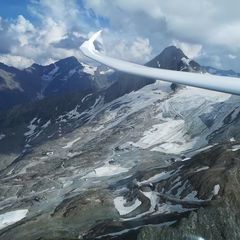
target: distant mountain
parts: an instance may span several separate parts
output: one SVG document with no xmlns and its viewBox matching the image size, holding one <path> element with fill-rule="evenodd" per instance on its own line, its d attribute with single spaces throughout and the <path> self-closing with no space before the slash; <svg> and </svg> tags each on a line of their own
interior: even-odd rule
<svg viewBox="0 0 240 240">
<path fill-rule="evenodd" d="M 17 69 L 0 63 L 0 111 L 7 110 L 16 105 L 20 105 L 42 99 L 50 96 L 67 94 L 77 92 L 80 94 L 86 92 L 95 93 L 104 90 L 104 96 L 105 102 L 109 102 L 130 92 L 135 91 L 147 85 L 154 83 L 156 80 L 113 71 L 107 67 L 102 65 L 96 67 L 83 62 L 79 62 L 75 57 L 69 57 L 46 66 L 43 66 L 35 63 L 29 68 L 22 70 Z M 190 59 L 184 54 L 182 50 L 174 46 L 169 46 L 163 50 L 160 54 L 144 65 L 151 67 L 178 71 L 193 72 L 207 72 L 213 74 L 228 76 L 240 76 L 240 75 L 231 70 L 227 71 L 220 70 L 212 67 L 203 67 L 195 61 Z M 171 84 L 172 89 L 175 90 L 176 84 Z"/>
<path fill-rule="evenodd" d="M 109 103 L 122 96 L 133 91 L 137 91 L 147 85 L 152 84 L 157 80 L 132 75 L 119 72 L 113 72 L 104 66 L 92 67 L 84 63 L 80 63 L 75 57 L 70 57 L 44 67 L 35 63 L 27 70 L 23 70 L 32 76 L 37 76 L 31 80 L 37 80 L 38 84 L 38 88 L 35 92 L 35 96 L 38 100 L 33 103 L 29 103 L 22 106 L 16 107 L 6 114 L 0 114 L 0 130 L 6 129 L 2 133 L 6 135 L 10 138 L 6 142 L 5 151 L 9 151 L 13 146 L 8 146 L 10 140 L 15 149 L 22 148 L 27 144 L 33 145 L 40 142 L 45 139 L 45 133 L 58 138 L 59 119 L 66 115 L 66 119 L 61 122 L 61 134 L 66 133 L 85 123 L 89 118 L 89 114 L 82 114 L 92 105 L 97 106 L 105 103 Z M 188 59 L 181 50 L 174 47 L 168 47 L 159 55 L 145 65 L 152 67 L 159 67 L 179 71 L 200 71 L 201 67 L 195 62 Z M 45 125 L 48 121 L 52 122 L 45 129 L 40 130 L 41 134 L 37 134 L 36 137 L 26 143 L 24 133 L 29 123 L 36 115 L 39 120 L 38 125 Z M 13 130 L 17 132 L 18 137 L 10 135 Z"/>
<path fill-rule="evenodd" d="M 205 66 L 203 67 L 206 71 L 207 72 L 214 75 L 226 76 L 235 77 L 240 77 L 240 73 L 238 73 L 232 70 L 223 70 L 208 66 Z"/>
<path fill-rule="evenodd" d="M 83 91 L 94 90 L 94 84 L 92 80 L 92 76 L 97 68 L 82 64 L 74 57 L 70 57 L 61 60 L 55 63 L 45 66 L 34 64 L 29 68 L 27 70 L 31 72 L 40 76 L 41 80 L 41 97 L 47 96 L 59 93 L 64 93 L 79 90 Z"/>
<path fill-rule="evenodd" d="M 6 110 L 16 105 L 19 105 L 39 100 L 52 95 L 65 94 L 78 91 L 79 92 L 94 92 L 102 88 L 108 87 L 110 83 L 108 81 L 107 77 L 109 74 L 109 69 L 103 66 L 95 67 L 88 65 L 89 64 L 79 62 L 75 57 L 68 57 L 57 62 L 46 66 L 42 66 L 34 63 L 31 67 L 22 70 L 0 63 L 0 111 Z"/>
<path fill-rule="evenodd" d="M 202 67 L 198 63 L 193 60 L 189 59 L 183 52 L 182 50 L 174 46 L 170 46 L 166 48 L 161 52 L 161 53 L 152 60 L 146 64 L 146 66 L 160 68 L 165 69 L 178 71 L 193 72 L 198 72 L 202 71 Z"/>
<path fill-rule="evenodd" d="M 40 76 L 34 73 L 30 73 L 29 71 L 25 70 L 19 70 L 13 67 L 10 67 L 4 64 L 0 63 L 0 103 L 1 101 L 0 107 L 0 111 L 8 109 L 17 104 L 23 104 L 32 100 L 35 99 L 41 87 L 41 80 Z"/>
</svg>

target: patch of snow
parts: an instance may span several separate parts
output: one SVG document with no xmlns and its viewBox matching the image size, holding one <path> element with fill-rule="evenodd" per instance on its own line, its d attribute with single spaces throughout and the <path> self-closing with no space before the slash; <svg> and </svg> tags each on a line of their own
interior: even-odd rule
<svg viewBox="0 0 240 240">
<path fill-rule="evenodd" d="M 159 228 L 165 226 L 169 226 L 175 223 L 176 223 L 176 221 L 172 221 L 170 222 L 166 222 L 159 224 L 149 224 L 141 226 L 135 227 L 136 228 L 125 229 L 121 231 L 112 233 L 110 233 L 96 237 L 96 239 L 100 239 L 108 237 L 108 238 L 110 237 L 117 238 L 115 237 L 120 236 L 127 233 L 131 231 L 137 230 L 143 227 L 144 226 L 159 227 Z M 82 239 L 82 234 L 80 234 L 79 237 L 79 239 Z M 201 238 L 200 240 L 202 240 Z"/>
<path fill-rule="evenodd" d="M 97 67 L 94 67 L 81 62 L 81 64 L 84 68 L 83 67 L 83 72 L 84 72 L 90 75 L 95 75 L 95 71 L 97 70 Z"/>
<path fill-rule="evenodd" d="M 109 75 L 115 72 L 113 71 L 115 70 L 109 69 L 105 71 L 100 71 L 100 74 L 103 75 Z"/>
<path fill-rule="evenodd" d="M 147 131 L 144 132 L 144 137 L 142 138 L 136 143 L 134 145 L 143 149 L 145 149 L 153 147 L 155 147 L 150 150 L 154 151 L 158 151 L 167 153 L 178 154 L 182 152 L 192 148 L 192 147 L 196 141 L 196 139 L 191 140 L 190 136 L 188 136 L 186 131 L 184 127 L 186 125 L 185 124 L 184 120 L 175 120 L 171 119 L 169 121 L 155 125 L 153 125 L 151 129 Z"/>
<path fill-rule="evenodd" d="M 53 80 L 54 75 L 58 72 L 59 68 L 58 66 L 54 65 L 53 71 L 52 69 L 48 74 L 44 74 L 42 77 L 43 81 L 49 82 Z"/>
<path fill-rule="evenodd" d="M 121 197 L 116 197 L 114 200 L 114 205 L 117 210 L 118 211 L 120 215 L 127 215 L 127 214 L 132 212 L 133 211 L 139 206 L 141 205 L 141 200 L 140 202 L 137 198 L 135 201 L 132 205 L 127 207 L 125 206 L 127 203 L 125 199 L 123 198 L 125 197 L 119 196 Z"/>
<path fill-rule="evenodd" d="M 44 129 L 46 128 L 51 124 L 51 120 L 48 121 L 43 125 L 40 127 Z"/>
<path fill-rule="evenodd" d="M 209 169 L 209 166 L 205 166 L 201 168 L 200 168 L 195 171 L 196 173 L 199 172 L 204 171 Z"/>
<path fill-rule="evenodd" d="M 66 157 L 73 158 L 80 155 L 81 154 L 83 153 L 81 152 L 70 152 L 66 155 L 68 156 Z"/>
<path fill-rule="evenodd" d="M 0 215 L 0 230 L 19 221 L 26 217 L 27 213 L 28 213 L 28 209 L 24 209 L 20 210 L 17 210 L 5 213 Z"/>
<path fill-rule="evenodd" d="M 218 194 L 220 190 L 220 185 L 218 184 L 214 186 L 213 193 L 214 196 L 218 195 Z"/>
<path fill-rule="evenodd" d="M 83 103 L 86 99 L 92 95 L 92 94 L 93 93 L 89 94 L 82 98 L 81 102 Z"/>
<path fill-rule="evenodd" d="M 12 174 L 14 170 L 14 168 L 10 170 L 6 175 L 8 176 Z"/>
<path fill-rule="evenodd" d="M 158 182 L 162 180 L 169 179 L 167 178 L 171 177 L 174 172 L 175 171 L 170 171 L 168 172 L 164 171 L 164 172 L 157 174 L 150 178 L 146 180 L 142 181 L 137 184 L 139 184 L 152 183 Z"/>
<path fill-rule="evenodd" d="M 154 192 L 155 191 L 145 192 L 141 191 L 150 201 L 150 210 L 149 208 L 148 213 L 151 213 L 155 211 L 155 208 L 158 203 L 159 200 L 158 193 Z"/>
<path fill-rule="evenodd" d="M 231 139 L 230 137 L 230 142 L 232 142 L 236 141 L 234 137 L 232 137 Z"/>
<path fill-rule="evenodd" d="M 39 125 L 36 125 L 33 123 L 37 121 L 37 118 L 34 118 L 27 127 L 29 130 L 23 134 L 25 135 L 23 136 L 30 137 L 33 135 L 34 135 L 35 131 L 38 126 Z"/>
<path fill-rule="evenodd" d="M 51 150 L 51 152 L 47 152 L 46 155 L 48 156 L 52 156 L 54 154 Z"/>
<path fill-rule="evenodd" d="M 66 122 L 70 120 L 76 120 L 84 117 L 85 118 L 94 118 L 94 116 L 98 114 L 98 111 L 102 110 L 101 108 L 103 105 L 103 99 L 102 97 L 98 97 L 95 101 L 93 105 L 88 109 L 80 113 L 78 111 L 79 105 L 77 105 L 74 109 L 70 111 L 65 114 L 61 115 L 57 118 L 57 123 Z"/>
<path fill-rule="evenodd" d="M 199 153 L 210 149 L 216 145 L 218 144 L 213 144 L 215 145 L 209 145 L 207 146 L 196 150 L 196 153 Z"/>
<path fill-rule="evenodd" d="M 232 146 L 232 151 L 236 151 L 240 150 L 240 145 L 236 145 Z"/>
<path fill-rule="evenodd" d="M 186 196 L 184 198 L 185 201 L 197 201 L 199 200 L 202 201 L 196 197 L 198 193 L 196 192 L 198 191 L 193 191 Z"/>
<path fill-rule="evenodd" d="M 130 170 L 127 168 L 122 167 L 119 165 L 111 165 L 108 163 L 103 166 L 98 168 L 97 168 L 92 172 L 91 172 L 85 176 L 84 177 L 84 178 L 95 177 L 104 177 L 116 175 L 127 172 Z"/>
<path fill-rule="evenodd" d="M 3 140 L 6 136 L 7 135 L 1 134 L 0 135 L 0 141 Z"/>
<path fill-rule="evenodd" d="M 180 60 L 187 65 L 188 67 L 189 65 L 191 61 L 192 60 L 185 57 L 184 57 Z"/>
<path fill-rule="evenodd" d="M 66 188 L 72 185 L 73 183 L 73 181 L 69 180 L 71 181 L 67 181 L 63 182 L 63 188 Z"/>
<path fill-rule="evenodd" d="M 78 138 L 70 142 L 68 142 L 66 146 L 62 147 L 64 149 L 72 147 L 73 145 L 81 139 L 81 137 L 78 137 Z"/>
</svg>

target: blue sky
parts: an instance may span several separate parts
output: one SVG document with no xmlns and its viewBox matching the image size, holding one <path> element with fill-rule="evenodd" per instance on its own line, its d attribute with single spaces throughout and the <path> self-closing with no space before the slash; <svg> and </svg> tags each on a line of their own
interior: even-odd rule
<svg viewBox="0 0 240 240">
<path fill-rule="evenodd" d="M 99 29 L 104 29 L 103 40 L 105 50 L 109 55 L 137 62 L 144 63 L 159 53 L 167 46 L 174 45 L 182 49 L 186 55 L 205 65 L 209 65 L 224 69 L 233 69 L 240 72 L 240 17 L 239 13 L 240 5 L 240 0 L 194 0 L 190 1 L 176 0 L 91 0 L 0 0 L 0 61 L 12 65 L 22 68 L 27 66 L 34 62 L 46 64 L 68 56 L 74 55 L 80 59 L 84 58 L 79 51 L 79 46 L 83 40 Z"/>
<path fill-rule="evenodd" d="M 19 15 L 21 14 L 27 17 L 31 17 L 29 14 L 28 10 L 27 12 L 27 4 L 30 2 L 27 0 L 0 0 L 0 6 L 1 4 L 0 12 L 0 16 L 2 16 L 4 18 L 15 18 Z"/>
</svg>

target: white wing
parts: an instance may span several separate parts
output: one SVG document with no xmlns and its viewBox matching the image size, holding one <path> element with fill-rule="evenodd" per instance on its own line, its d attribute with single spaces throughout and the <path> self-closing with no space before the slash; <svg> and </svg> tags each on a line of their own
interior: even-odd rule
<svg viewBox="0 0 240 240">
<path fill-rule="evenodd" d="M 228 93 L 240 95 L 240 78 L 229 77 L 210 75 L 205 74 L 191 73 L 175 71 L 158 69 L 159 68 L 153 68 L 121 60 L 110 57 L 103 55 L 95 49 L 94 42 L 98 37 L 101 33 L 101 30 L 92 36 L 89 40 L 84 42 L 81 46 L 80 49 L 84 55 L 90 58 L 108 66 L 114 69 L 127 73 L 155 79 L 159 79 L 164 81 L 196 87 Z"/>
</svg>

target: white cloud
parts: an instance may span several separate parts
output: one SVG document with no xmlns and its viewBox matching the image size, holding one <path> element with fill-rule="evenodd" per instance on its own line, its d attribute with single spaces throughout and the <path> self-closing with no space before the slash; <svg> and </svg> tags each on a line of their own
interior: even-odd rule
<svg viewBox="0 0 240 240">
<path fill-rule="evenodd" d="M 228 57 L 231 59 L 236 59 L 237 57 L 237 56 L 230 54 L 228 54 Z"/>
<path fill-rule="evenodd" d="M 192 59 L 199 57 L 201 53 L 202 47 L 202 45 L 198 44 L 192 44 L 184 42 L 182 42 L 178 40 L 174 40 L 173 43 L 173 45 L 179 48 L 183 51 L 185 55 Z"/>
<path fill-rule="evenodd" d="M 26 19 L 21 15 L 19 15 L 16 21 L 16 23 L 10 25 L 10 31 L 14 31 L 18 33 L 23 33 L 34 32 L 35 30 L 35 29 L 32 23 Z"/>
<path fill-rule="evenodd" d="M 28 67 L 34 63 L 32 59 L 30 59 L 20 56 L 16 56 L 8 54 L 4 54 L 6 55 L 0 55 L 0 62 L 2 62 L 10 66 L 13 66 L 18 68 L 21 69 Z"/>
<path fill-rule="evenodd" d="M 29 39 L 32 35 L 32 34 L 36 33 L 35 29 L 31 22 L 27 20 L 21 15 L 20 14 L 15 22 L 15 23 L 10 24 L 8 31 L 9 35 L 16 39 L 20 42 L 20 46 L 23 46 L 28 44 L 29 43 Z"/>
<path fill-rule="evenodd" d="M 143 63 L 159 53 L 167 46 L 173 44 L 181 48 L 189 58 L 195 58 L 205 65 L 216 64 L 225 68 L 232 68 L 240 70 L 240 66 L 237 61 L 240 57 L 240 18 L 239 14 L 240 0 L 194 0 L 186 2 L 175 0 L 96 0 L 84 0 L 86 9 L 80 9 L 78 0 L 31 0 L 28 7 L 32 16 L 37 21 L 31 22 L 21 15 L 15 20 L 7 20 L 0 18 L 0 54 L 7 56 L 20 56 L 26 59 L 42 64 L 72 55 L 82 57 L 78 47 L 89 32 L 95 32 L 101 24 L 95 14 L 106 18 L 109 24 L 101 26 L 107 30 L 103 37 L 106 52 L 110 55 L 132 61 Z M 229 54 L 236 57 L 232 59 Z"/>
<path fill-rule="evenodd" d="M 212 35 L 211 36 L 210 41 L 213 43 L 219 44 L 219 45 L 228 47 L 233 50 L 236 49 L 240 49 L 240 33 L 239 28 L 240 30 L 240 18 L 239 16 L 239 20 L 235 22 L 229 22 L 221 26 L 220 26 L 214 30 Z"/>
<path fill-rule="evenodd" d="M 214 57 L 210 56 L 206 56 L 198 59 L 205 59 L 205 64 L 211 64 L 212 59 L 220 67 L 220 61 L 215 59 L 221 59 L 222 66 L 229 68 L 237 65 L 230 64 L 226 56 L 226 52 L 233 52 L 235 56 L 240 56 L 240 17 L 239 13 L 240 5 L 240 0 L 234 0 L 227 1 L 223 0 L 196 0 L 185 2 L 177 0 L 130 0 L 100 0 L 85 0 L 85 4 L 99 15 L 107 17 L 110 21 L 112 29 L 121 33 L 121 37 L 125 39 L 131 38 L 134 35 L 143 38 L 148 38 L 155 54 L 159 53 L 163 48 L 172 43 L 172 41 L 177 39 L 185 53 L 190 57 L 199 57 L 202 51 L 213 54 Z"/>
<path fill-rule="evenodd" d="M 51 18 L 47 18 L 44 22 L 45 24 L 45 28 L 40 30 L 39 35 L 38 41 L 42 43 L 46 46 L 50 45 L 50 44 L 58 42 L 66 38 L 67 36 L 67 30 L 65 26 L 56 22 Z"/>
<path fill-rule="evenodd" d="M 109 0 L 85 0 L 86 5 L 94 9 L 99 14 L 109 18 L 114 26 L 120 27 L 119 31 L 125 31 L 129 30 L 132 31 L 131 26 L 133 26 L 139 30 L 138 24 L 142 29 L 141 33 L 148 31 L 149 37 L 151 34 L 151 25 L 156 25 L 157 23 L 160 30 L 161 28 L 160 22 L 166 23 L 166 31 L 176 38 L 182 41 L 197 43 L 201 44 L 210 42 L 214 44 L 221 44 L 229 46 L 233 43 L 238 43 L 239 39 L 238 32 L 240 20 L 239 14 L 240 4 L 239 0 L 231 0 L 227 2 L 223 0 L 196 0 L 185 2 L 177 0 L 147 0 L 117 0 L 113 1 Z M 231 41 L 227 40 L 226 38 L 231 36 Z M 152 24 L 148 24 L 150 19 Z M 140 18 L 144 19 L 139 22 Z M 127 22 L 131 25 L 126 25 Z M 145 22 L 147 24 L 141 24 Z"/>
<path fill-rule="evenodd" d="M 77 57 L 82 57 L 82 56 L 78 48 L 80 45 L 84 34 L 81 29 L 80 14 L 77 7 L 77 1 L 75 0 L 68 1 L 64 0 L 42 0 L 38 1 L 31 1 L 29 8 L 33 17 L 37 18 L 37 20 L 34 24 L 20 14 L 16 19 L 10 20 L 5 20 L 3 28 L 2 19 L 0 19 L 0 32 L 0 40 L 2 44 L 0 47 L 0 61 L 10 65 L 14 65 L 21 68 L 28 66 L 33 62 L 44 64 L 61 59 L 62 58 L 74 55 Z M 64 45 L 70 45 L 68 46 L 56 45 L 65 40 L 69 41 Z M 70 46 L 75 40 L 75 46 Z"/>
<path fill-rule="evenodd" d="M 152 48 L 150 44 L 149 39 L 145 38 L 141 38 L 139 37 L 131 39 L 132 40 L 126 39 L 121 39 L 121 37 L 117 35 L 113 36 L 115 37 L 110 36 L 106 36 L 103 41 L 104 43 L 105 49 L 104 49 L 107 53 L 108 55 L 122 59 L 128 59 L 126 60 L 142 63 L 146 63 L 150 58 L 152 54 Z"/>
</svg>

